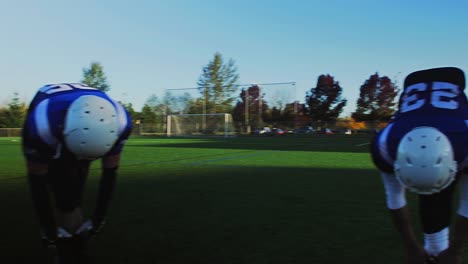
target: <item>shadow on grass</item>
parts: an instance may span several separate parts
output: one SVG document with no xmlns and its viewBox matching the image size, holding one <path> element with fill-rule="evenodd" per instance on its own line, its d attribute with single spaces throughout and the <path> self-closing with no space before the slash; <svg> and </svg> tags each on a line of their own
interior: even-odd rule
<svg viewBox="0 0 468 264">
<path fill-rule="evenodd" d="M 388 218 L 380 179 L 374 170 L 311 169 L 282 167 L 278 168 L 261 167 L 227 168 L 217 167 L 163 168 L 156 170 L 152 166 L 123 169 L 106 227 L 103 233 L 91 241 L 90 253 L 94 256 L 94 263 L 158 263 L 162 264 L 213 263 L 253 263 L 257 264 L 268 263 L 401 263 L 401 246 Z M 37 226 L 24 179 L 0 185 L 0 197 L 3 202 L 1 224 L 4 228 L 1 250 L 0 263 L 10 263 L 13 258 L 16 263 L 37 263 L 42 250 L 39 245 Z M 93 172 L 88 183 L 85 205 L 91 211 L 98 178 L 97 172 Z"/>
<path fill-rule="evenodd" d="M 182 148 L 213 148 L 255 150 L 269 150 L 292 151 L 308 151 L 331 152 L 369 152 L 370 144 L 372 137 L 365 135 L 322 135 L 292 136 L 245 136 L 229 138 L 167 138 L 163 137 L 155 138 L 149 138 L 141 137 L 133 139 L 157 139 L 154 141 L 149 140 L 145 143 L 133 144 L 131 140 L 127 144 L 136 147 L 159 147 Z"/>
</svg>

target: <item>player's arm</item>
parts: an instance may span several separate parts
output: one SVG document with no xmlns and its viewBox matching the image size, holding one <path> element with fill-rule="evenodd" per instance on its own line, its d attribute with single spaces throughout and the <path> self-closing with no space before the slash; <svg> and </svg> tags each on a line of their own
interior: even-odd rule
<svg viewBox="0 0 468 264">
<path fill-rule="evenodd" d="M 99 186 L 96 203 L 96 207 L 92 218 L 93 226 L 96 232 L 104 224 L 107 213 L 113 194 L 115 188 L 117 175 L 120 162 L 120 154 L 113 155 L 102 157 L 102 173 L 100 181 Z"/>
<path fill-rule="evenodd" d="M 417 264 L 422 264 L 426 262 L 427 254 L 422 246 L 418 242 L 414 233 L 414 231 L 410 222 L 410 216 L 409 211 L 406 205 L 404 207 L 397 209 L 390 209 L 390 213 L 392 218 L 393 223 L 400 235 L 401 236 L 406 254 L 406 263 Z"/>
<path fill-rule="evenodd" d="M 406 190 L 400 183 L 393 174 L 381 172 L 381 174 L 385 189 L 387 206 L 390 212 L 391 218 L 394 225 L 401 237 L 405 248 L 407 260 L 408 263 L 424 263 L 426 254 L 423 248 L 418 242 L 413 228 L 411 222 L 405 194 L 406 194 Z"/>
<path fill-rule="evenodd" d="M 460 200 L 457 215 L 454 226 L 453 235 L 447 250 L 441 253 L 440 259 L 440 263 L 461 263 L 463 254 L 463 249 L 465 244 L 468 237 L 468 174 L 461 174 L 460 185 Z"/>
<path fill-rule="evenodd" d="M 49 161 L 52 154 L 47 144 L 45 144 L 37 134 L 35 130 L 38 127 L 35 125 L 36 121 L 34 117 L 33 110 L 36 104 L 31 104 L 26 117 L 22 131 L 22 151 L 25 158 L 26 166 L 27 178 L 34 209 L 38 218 L 41 230 L 43 234 L 43 238 L 49 242 L 55 241 L 57 234 L 56 230 L 55 211 L 51 202 L 50 193 L 48 188 L 49 182 Z M 36 95 L 33 99 L 38 101 L 40 96 Z"/>
<path fill-rule="evenodd" d="M 116 183 L 116 180 L 120 164 L 121 154 L 125 143 L 132 131 L 132 122 L 129 114 L 120 104 L 116 104 L 117 108 L 121 109 L 123 116 L 125 116 L 125 124 L 118 141 L 107 155 L 102 158 L 102 174 L 99 187 L 96 204 L 96 208 L 92 219 L 94 232 L 98 232 L 105 222 L 105 218 L 112 198 Z"/>
<path fill-rule="evenodd" d="M 48 188 L 48 164 L 34 161 L 28 159 L 26 160 L 27 166 L 27 171 L 28 181 L 32 198 L 34 208 L 38 217 L 41 228 L 47 240 L 52 241 L 56 240 L 56 224 L 54 215 L 54 211 L 51 203 Z"/>
</svg>

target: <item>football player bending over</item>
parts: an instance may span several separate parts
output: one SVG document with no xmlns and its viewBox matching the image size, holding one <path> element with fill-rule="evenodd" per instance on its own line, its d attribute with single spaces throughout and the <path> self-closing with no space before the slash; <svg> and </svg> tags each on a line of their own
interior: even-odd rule
<svg viewBox="0 0 468 264">
<path fill-rule="evenodd" d="M 392 121 L 375 138 L 372 145 L 372 156 L 376 167 L 380 170 L 386 194 L 386 201 L 394 224 L 401 237 L 406 255 L 406 263 L 417 264 L 421 263 L 457 264 L 462 263 L 463 248 L 468 232 L 468 178 L 465 174 L 468 163 L 468 102 L 464 92 L 465 80 L 463 71 L 457 68 L 447 67 L 414 72 L 407 76 L 404 83 L 404 90 L 399 101 L 399 108 Z M 406 198 L 406 189 L 417 193 L 419 198 L 419 215 L 423 229 L 424 245 L 420 245 L 411 224 Z M 454 226 L 450 229 L 454 193 L 456 184 L 461 188 L 460 201 Z M 450 231 L 452 239 L 448 240 Z"/>
<path fill-rule="evenodd" d="M 88 234 L 97 233 L 105 223 L 106 215 L 115 185 L 122 148 L 131 131 L 131 121 L 127 112 L 122 106 L 97 89 L 81 84 L 63 84 L 44 85 L 36 94 L 29 107 L 22 133 L 23 152 L 26 160 L 28 180 L 34 208 L 38 217 L 44 243 L 52 251 L 56 250 L 58 263 L 79 263 L 84 255 L 85 244 Z M 90 220 L 85 220 L 81 206 L 83 192 L 91 161 L 101 158 L 102 170 L 94 212 Z"/>
</svg>

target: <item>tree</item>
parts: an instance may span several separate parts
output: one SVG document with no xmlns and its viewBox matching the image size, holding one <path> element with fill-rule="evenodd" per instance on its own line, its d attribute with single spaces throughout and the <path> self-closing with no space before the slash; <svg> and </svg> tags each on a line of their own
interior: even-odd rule
<svg viewBox="0 0 468 264">
<path fill-rule="evenodd" d="M 135 111 L 133 107 L 132 103 L 125 103 L 121 101 L 118 101 L 127 111 L 129 113 L 130 117 L 131 118 L 133 123 L 140 119 L 141 115 L 141 113 Z"/>
<path fill-rule="evenodd" d="M 285 106 L 285 107 L 282 112 L 282 123 L 283 127 L 292 128 L 294 128 L 295 125 L 297 112 L 296 111 L 297 106 L 297 102 L 293 102 L 291 103 L 287 103 Z"/>
<path fill-rule="evenodd" d="M 366 123 L 361 121 L 362 122 L 357 122 L 354 118 L 350 117 L 346 117 L 344 118 L 338 118 L 337 122 L 336 123 L 336 127 L 341 128 L 347 129 L 358 130 L 366 129 Z"/>
<path fill-rule="evenodd" d="M 204 106 L 203 113 L 221 113 L 225 112 L 227 113 L 231 112 L 233 103 L 235 99 L 232 95 L 237 89 L 237 83 L 239 76 L 237 73 L 237 69 L 233 60 L 230 58 L 226 64 L 223 59 L 221 54 L 218 52 L 214 54 L 214 59 L 211 61 L 203 68 L 203 72 L 200 77 L 197 84 L 204 101 Z"/>
<path fill-rule="evenodd" d="M 395 98 L 398 93 L 398 86 L 394 83 L 387 76 L 380 77 L 378 73 L 375 74 L 371 75 L 360 88 L 360 96 L 357 100 L 357 104 L 356 111 L 352 113 L 352 117 L 357 121 L 384 122 L 388 122 L 395 111 L 396 102 L 395 104 Z"/>
<path fill-rule="evenodd" d="M 11 101 L 7 107 L 0 109 L 0 127 L 5 128 L 18 128 L 22 127 L 26 113 L 26 107 L 25 103 L 20 102 L 19 98 L 18 93 L 14 93 Z"/>
<path fill-rule="evenodd" d="M 91 87 L 93 87 L 105 92 L 110 90 L 110 87 L 108 83 L 107 84 L 107 79 L 103 71 L 103 68 L 101 64 L 97 62 L 92 62 L 89 68 L 84 68 L 83 71 L 83 79 L 81 82 Z"/>
<path fill-rule="evenodd" d="M 333 76 L 328 75 L 320 75 L 318 78 L 317 85 L 315 88 L 311 88 L 310 92 L 307 92 L 306 97 L 306 109 L 307 113 L 313 121 L 324 122 L 336 120 L 342 111 L 348 100 L 342 98 L 342 88 L 339 83 L 335 81 Z"/>
<path fill-rule="evenodd" d="M 1 108 L 0 109 L 0 128 L 6 128 L 10 127 L 8 123 L 8 109 L 3 107 Z"/>
<path fill-rule="evenodd" d="M 283 106 L 277 105 L 270 108 L 272 109 L 266 109 L 263 116 L 265 122 L 268 123 L 274 127 L 285 128 L 290 128 L 288 129 L 294 128 L 295 124 L 295 119 L 296 115 L 295 110 L 295 102 L 291 103 L 288 103 Z"/>
<path fill-rule="evenodd" d="M 145 104 L 142 109 L 141 114 L 141 122 L 145 124 L 156 124 L 157 120 L 157 117 L 155 113 L 152 109 L 148 104 Z"/>
<path fill-rule="evenodd" d="M 147 99 L 145 105 L 149 106 L 150 107 L 152 112 L 158 117 L 164 116 L 166 113 L 166 107 L 163 101 L 162 101 L 154 94 Z"/>
<path fill-rule="evenodd" d="M 203 113 L 204 106 L 204 102 L 203 98 L 197 98 L 193 100 L 191 100 L 188 102 L 189 104 L 187 113 L 190 114 L 198 114 Z"/>
<path fill-rule="evenodd" d="M 178 114 L 197 113 L 201 113 L 199 112 L 192 112 L 197 110 L 193 109 L 194 101 L 194 100 L 188 92 L 185 92 L 181 95 L 173 95 L 173 93 L 168 91 L 166 91 L 163 100 L 166 107 L 166 110 L 167 114 Z"/>
<path fill-rule="evenodd" d="M 153 94 L 147 99 L 145 104 L 142 110 L 141 116 L 142 122 L 145 128 L 146 132 L 163 132 L 164 130 L 165 122 L 166 106 L 157 96 Z"/>
<path fill-rule="evenodd" d="M 267 103 L 264 98 L 264 94 L 261 94 L 260 86 L 256 85 L 252 85 L 246 89 L 242 89 L 240 95 L 240 100 L 236 104 L 233 110 L 233 118 L 235 122 L 239 123 L 244 125 L 246 129 L 244 130 L 248 132 L 248 127 L 260 128 L 263 124 L 263 120 L 269 119 L 269 107 Z"/>
</svg>

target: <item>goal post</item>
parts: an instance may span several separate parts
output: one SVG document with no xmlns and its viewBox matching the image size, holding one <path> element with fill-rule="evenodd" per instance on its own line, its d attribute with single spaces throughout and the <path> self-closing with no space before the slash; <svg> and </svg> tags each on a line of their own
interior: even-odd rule
<svg viewBox="0 0 468 264">
<path fill-rule="evenodd" d="M 173 114 L 167 116 L 167 137 L 180 136 L 182 137 L 187 136 L 220 136 L 227 137 L 234 136 L 235 132 L 233 122 L 232 115 L 228 113 L 218 113 L 214 114 Z"/>
<path fill-rule="evenodd" d="M 192 118 L 199 118 L 198 124 L 205 124 L 203 128 L 198 127 L 196 134 L 211 134 L 210 130 L 205 132 L 205 128 L 209 128 L 210 114 L 219 113 L 228 113 L 232 114 L 233 124 L 236 133 L 244 133 L 249 134 L 256 129 L 260 129 L 266 126 L 287 129 L 293 129 L 307 124 L 300 119 L 301 113 L 298 109 L 302 107 L 296 93 L 296 82 L 271 82 L 267 83 L 235 84 L 234 86 L 236 91 L 223 93 L 220 95 L 211 94 L 212 91 L 204 92 L 203 87 L 181 88 L 169 88 L 164 90 L 165 126 L 166 135 L 171 136 L 177 134 L 174 128 L 168 129 L 168 125 L 175 126 L 174 121 L 168 119 L 169 115 L 196 114 L 200 117 L 192 116 Z"/>
</svg>

